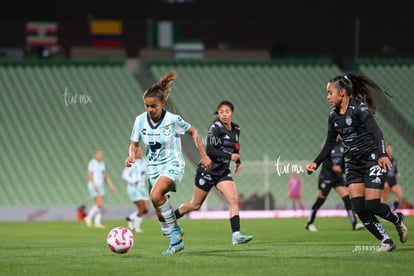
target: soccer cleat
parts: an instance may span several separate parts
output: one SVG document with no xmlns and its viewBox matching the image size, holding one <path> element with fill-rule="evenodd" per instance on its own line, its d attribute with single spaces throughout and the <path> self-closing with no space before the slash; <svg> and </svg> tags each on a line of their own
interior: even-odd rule
<svg viewBox="0 0 414 276">
<path fill-rule="evenodd" d="M 138 228 L 133 231 L 137 233 L 141 233 L 144 231 L 140 228 Z"/>
<path fill-rule="evenodd" d="M 177 244 L 182 241 L 182 240 L 184 233 L 181 227 L 177 225 L 177 226 L 174 227 L 171 232 L 171 238 L 170 245 Z"/>
<path fill-rule="evenodd" d="M 239 233 L 232 237 L 232 243 L 233 245 L 242 244 L 250 242 L 253 238 L 254 237 L 250 235 L 246 235 Z"/>
<path fill-rule="evenodd" d="M 380 247 L 378 248 L 376 252 L 381 253 L 394 251 L 396 250 L 396 246 L 394 242 L 390 239 L 388 239 L 383 242 L 382 242 Z"/>
<path fill-rule="evenodd" d="M 308 231 L 312 232 L 316 232 L 318 231 L 314 224 L 306 224 L 305 227 Z"/>
<path fill-rule="evenodd" d="M 106 227 L 104 225 L 100 224 L 95 224 L 94 227 L 96 228 L 105 229 Z"/>
<path fill-rule="evenodd" d="M 92 220 L 90 218 L 86 217 L 85 216 L 84 220 L 86 224 L 87 227 L 92 227 Z"/>
<path fill-rule="evenodd" d="M 171 255 L 184 250 L 184 243 L 182 240 L 184 233 L 183 229 L 179 226 L 177 224 L 172 230 L 170 236 L 170 244 L 168 248 L 165 252 L 162 253 L 165 255 Z"/>
<path fill-rule="evenodd" d="M 404 243 L 407 241 L 408 237 L 408 229 L 405 223 L 405 218 L 403 214 L 398 212 L 397 215 L 399 216 L 400 220 L 401 221 L 397 224 L 395 226 L 398 232 L 399 236 L 401 242 Z"/>
<path fill-rule="evenodd" d="M 164 255 L 172 255 L 180 251 L 183 251 L 184 249 L 184 243 L 185 242 L 181 241 L 180 242 L 174 245 L 172 245 L 170 244 L 168 248 L 165 252 L 161 253 Z"/>
<path fill-rule="evenodd" d="M 128 223 L 128 227 L 131 231 L 134 230 L 134 223 L 132 221 L 128 221 L 127 225 Z"/>
<path fill-rule="evenodd" d="M 364 228 L 365 227 L 362 223 L 358 223 L 354 225 L 352 230 L 360 230 Z"/>
<path fill-rule="evenodd" d="M 172 230 L 169 234 L 163 233 L 164 237 L 165 236 L 171 241 L 172 234 Z M 183 229 L 178 226 L 180 230 L 179 231 L 180 236 L 181 234 L 181 239 L 184 235 L 184 233 Z"/>
</svg>

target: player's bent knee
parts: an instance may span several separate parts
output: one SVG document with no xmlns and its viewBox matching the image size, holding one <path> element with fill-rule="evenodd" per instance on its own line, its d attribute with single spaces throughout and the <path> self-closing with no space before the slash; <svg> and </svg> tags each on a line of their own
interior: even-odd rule
<svg viewBox="0 0 414 276">
<path fill-rule="evenodd" d="M 371 211 L 374 212 L 380 208 L 381 207 L 381 203 L 380 199 L 374 199 L 370 200 L 367 200 L 366 203 L 366 208 Z"/>
<path fill-rule="evenodd" d="M 358 214 L 366 210 L 365 199 L 364 197 L 356 197 L 351 199 L 352 207 L 355 213 L 356 212 Z"/>
</svg>

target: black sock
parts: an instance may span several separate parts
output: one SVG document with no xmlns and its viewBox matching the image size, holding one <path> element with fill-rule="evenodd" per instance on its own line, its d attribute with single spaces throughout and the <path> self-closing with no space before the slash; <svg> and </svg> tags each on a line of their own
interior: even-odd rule
<svg viewBox="0 0 414 276">
<path fill-rule="evenodd" d="M 342 198 L 342 199 L 344 203 L 345 208 L 347 212 L 347 214 L 353 227 L 355 227 L 356 223 L 356 218 L 353 210 L 352 207 L 351 201 L 349 195 L 347 195 Z"/>
<path fill-rule="evenodd" d="M 395 224 L 398 224 L 400 219 L 399 220 L 399 216 L 396 213 L 392 211 L 389 205 L 382 203 L 381 204 L 379 199 L 372 199 L 374 200 L 369 200 L 365 203 L 367 203 L 367 208 L 372 211 L 375 215 L 377 215 L 384 219 L 389 221 Z"/>
<path fill-rule="evenodd" d="M 176 209 L 174 212 L 176 219 L 178 219 L 182 217 L 182 216 L 179 211 L 179 209 Z"/>
<path fill-rule="evenodd" d="M 326 199 L 324 198 L 317 197 L 317 199 L 313 205 L 312 208 L 310 215 L 308 219 L 307 225 L 312 224 L 314 222 L 317 212 L 323 204 L 324 203 Z"/>
<path fill-rule="evenodd" d="M 388 234 L 386 232 L 383 228 L 381 224 L 377 219 L 372 211 L 367 208 L 367 204 L 369 201 L 366 202 L 364 197 L 355 197 L 351 199 L 352 206 L 355 212 L 358 214 L 359 218 L 363 223 L 366 228 L 367 229 L 378 239 L 382 241 L 387 238 L 389 238 Z M 378 203 L 376 202 L 371 202 L 372 207 L 376 204 Z"/>
<path fill-rule="evenodd" d="M 239 215 L 236 215 L 232 217 L 231 216 L 230 221 L 232 232 L 240 231 L 240 219 Z"/>
<path fill-rule="evenodd" d="M 395 200 L 393 204 L 394 210 L 395 210 L 399 208 L 400 204 L 400 202 L 396 201 Z"/>
<path fill-rule="evenodd" d="M 367 210 L 362 211 L 357 213 L 360 219 L 363 223 L 366 228 L 367 229 L 379 240 L 383 241 L 385 237 L 388 237 L 388 235 L 384 229 L 383 228 L 381 224 L 372 213 L 368 210 Z"/>
</svg>

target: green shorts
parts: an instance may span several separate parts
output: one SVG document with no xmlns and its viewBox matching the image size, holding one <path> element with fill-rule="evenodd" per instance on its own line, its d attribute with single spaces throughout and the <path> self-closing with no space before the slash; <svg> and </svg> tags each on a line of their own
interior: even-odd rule
<svg viewBox="0 0 414 276">
<path fill-rule="evenodd" d="M 141 200 L 147 200 L 149 199 L 149 195 L 147 189 L 146 191 L 145 185 L 140 185 L 128 184 L 127 188 L 127 192 L 131 201 L 134 202 Z"/>
<path fill-rule="evenodd" d="M 148 175 L 149 187 L 149 191 L 151 191 L 153 186 L 155 185 L 158 180 L 159 176 L 165 176 L 171 179 L 174 183 L 174 187 L 172 191 L 175 192 L 177 186 L 181 181 L 183 177 L 184 173 L 184 169 L 183 168 L 179 169 L 176 167 L 167 167 L 165 170 L 153 175 Z"/>
</svg>

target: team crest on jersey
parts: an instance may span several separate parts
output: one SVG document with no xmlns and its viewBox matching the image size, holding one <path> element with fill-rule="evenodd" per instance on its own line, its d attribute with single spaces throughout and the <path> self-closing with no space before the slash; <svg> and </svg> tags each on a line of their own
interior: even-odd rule
<svg viewBox="0 0 414 276">
<path fill-rule="evenodd" d="M 349 127 L 352 123 L 352 118 L 351 117 L 347 117 L 345 120 L 346 123 Z"/>
<path fill-rule="evenodd" d="M 170 136 L 171 135 L 171 131 L 170 126 L 168 126 L 168 125 L 164 127 L 164 135 L 166 136 Z"/>
</svg>

